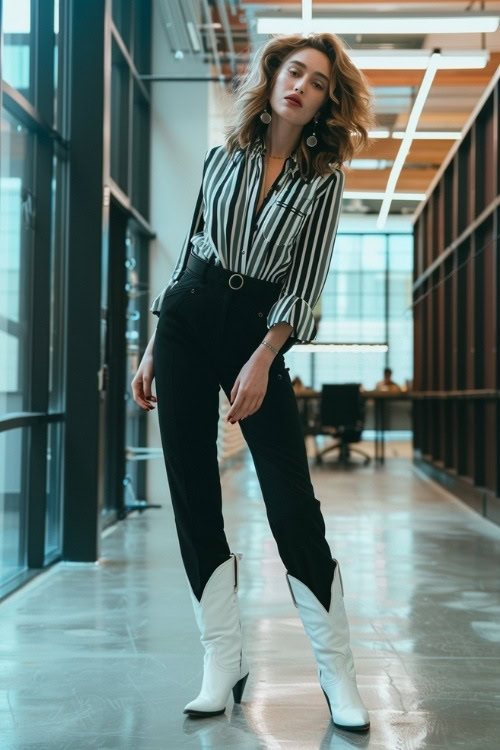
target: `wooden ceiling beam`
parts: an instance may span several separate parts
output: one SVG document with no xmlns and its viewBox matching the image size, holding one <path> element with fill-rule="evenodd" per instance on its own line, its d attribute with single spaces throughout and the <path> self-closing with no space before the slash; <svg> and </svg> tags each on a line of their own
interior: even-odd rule
<svg viewBox="0 0 500 750">
<path fill-rule="evenodd" d="M 444 140 L 434 139 L 432 140 L 414 140 L 407 155 L 405 162 L 409 163 L 432 164 L 441 164 L 449 150 L 454 143 L 454 139 Z M 372 141 L 371 145 L 365 149 L 356 156 L 357 159 L 363 159 L 394 160 L 401 145 L 401 139 L 387 138 Z"/>
<path fill-rule="evenodd" d="M 345 182 L 345 190 L 364 190 L 385 191 L 389 177 L 390 169 L 372 170 L 353 169 L 349 170 L 347 166 L 344 170 L 346 179 Z M 396 192 L 416 192 L 425 193 L 430 183 L 438 169 L 426 168 L 403 168 L 398 179 L 396 187 Z"/>
</svg>

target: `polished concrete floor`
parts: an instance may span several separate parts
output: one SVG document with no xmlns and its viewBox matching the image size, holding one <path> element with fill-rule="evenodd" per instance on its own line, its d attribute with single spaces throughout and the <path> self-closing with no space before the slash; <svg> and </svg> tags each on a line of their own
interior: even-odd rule
<svg viewBox="0 0 500 750">
<path fill-rule="evenodd" d="M 239 593 L 250 671 L 243 702 L 235 707 L 231 695 L 224 715 L 198 720 L 182 714 L 184 705 L 198 694 L 202 673 L 202 650 L 181 562 L 169 499 L 156 498 L 164 507 L 131 516 L 103 536 L 100 564 L 58 564 L 0 604 L 0 750 L 172 749 L 249 750 L 260 748 L 298 750 L 362 747 L 395 750 L 440 749 L 487 750 L 500 747 L 500 528 L 481 518 L 417 472 L 407 458 L 390 458 L 383 469 L 373 465 L 341 471 L 329 462 L 319 468 L 311 466 L 313 482 L 325 516 L 330 547 L 341 565 L 359 688 L 371 716 L 371 730 L 363 736 L 335 729 L 317 679 L 313 654 L 292 601 L 277 548 L 271 534 L 249 454 L 222 474 L 227 538 L 233 551 L 243 552 Z"/>
</svg>

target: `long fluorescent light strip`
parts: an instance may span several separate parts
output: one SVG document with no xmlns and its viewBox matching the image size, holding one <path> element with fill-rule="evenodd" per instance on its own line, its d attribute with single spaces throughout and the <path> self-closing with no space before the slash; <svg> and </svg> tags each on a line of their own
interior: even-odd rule
<svg viewBox="0 0 500 750">
<path fill-rule="evenodd" d="M 461 137 L 461 133 L 458 131 L 449 132 L 443 131 L 438 131 L 434 132 L 430 131 L 420 131 L 415 133 L 413 137 L 414 140 L 418 139 L 425 140 L 439 139 L 446 140 L 459 140 Z M 391 137 L 401 139 L 404 137 L 404 131 L 394 131 Z"/>
<path fill-rule="evenodd" d="M 459 140 L 461 137 L 461 132 L 457 131 L 417 131 L 414 135 L 414 139 L 430 140 L 434 139 L 453 140 Z M 374 130 L 375 131 L 369 131 L 369 137 L 372 139 L 393 138 L 397 138 L 399 139 L 404 137 L 404 131 L 395 131 L 391 132 L 386 130 L 382 130 L 378 131 Z"/>
<path fill-rule="evenodd" d="M 411 146 L 412 141 L 419 119 L 427 98 L 439 64 L 440 52 L 435 52 L 430 56 L 429 66 L 426 71 L 423 78 L 410 114 L 405 134 L 402 140 L 387 182 L 386 191 L 380 210 L 376 225 L 379 229 L 384 226 L 395 190 L 395 187 L 409 150 Z"/>
<path fill-rule="evenodd" d="M 305 20 L 310 31 L 321 32 L 331 32 L 337 34 L 427 34 L 436 33 L 457 34 L 482 32 L 487 33 L 495 32 L 499 25 L 499 18 L 495 16 L 478 15 L 474 16 L 464 13 L 460 16 L 441 17 L 385 16 L 370 17 L 367 13 L 359 17 L 316 17 L 310 20 L 306 17 L 268 17 L 262 16 L 257 19 L 257 34 L 281 34 L 304 33 Z"/>
<path fill-rule="evenodd" d="M 363 199 L 382 200 L 386 194 L 385 191 L 366 191 L 344 190 L 342 197 L 345 199 Z M 400 193 L 393 193 L 392 200 L 398 200 L 405 201 L 409 200 L 420 201 L 426 197 L 426 193 L 412 193 L 398 192 Z"/>
<path fill-rule="evenodd" d="M 319 343 L 317 344 L 311 343 L 309 344 L 296 344 L 294 347 L 294 351 L 299 350 L 302 352 L 333 352 L 356 353 L 382 353 L 388 351 L 388 344 L 349 344 Z"/>
<path fill-rule="evenodd" d="M 432 50 L 410 50 L 378 51 L 374 53 L 369 50 L 346 50 L 352 61 L 359 69 L 396 70 L 425 70 L 428 66 Z M 490 59 L 489 50 L 446 50 L 441 53 L 439 64 L 439 69 L 477 69 L 484 68 Z"/>
</svg>

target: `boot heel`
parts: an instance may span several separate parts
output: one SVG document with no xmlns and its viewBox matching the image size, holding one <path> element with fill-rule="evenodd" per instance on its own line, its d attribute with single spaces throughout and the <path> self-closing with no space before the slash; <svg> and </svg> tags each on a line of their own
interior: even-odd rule
<svg viewBox="0 0 500 750">
<path fill-rule="evenodd" d="M 240 679 L 232 689 L 233 693 L 234 702 L 239 704 L 241 702 L 243 693 L 249 674 L 248 672 L 247 675 Z"/>
<path fill-rule="evenodd" d="M 330 701 L 327 694 L 321 685 L 321 688 L 323 692 L 328 705 L 328 707 L 333 721 L 333 715 L 331 709 Z"/>
</svg>

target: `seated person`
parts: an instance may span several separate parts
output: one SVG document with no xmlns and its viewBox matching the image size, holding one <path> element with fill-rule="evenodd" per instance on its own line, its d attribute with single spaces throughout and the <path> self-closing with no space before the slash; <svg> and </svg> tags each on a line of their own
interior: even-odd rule
<svg viewBox="0 0 500 750">
<path fill-rule="evenodd" d="M 299 376 L 295 376 L 292 381 L 293 388 L 296 395 L 315 392 L 314 389 L 308 387 L 304 385 L 300 377 Z"/>
<path fill-rule="evenodd" d="M 400 386 L 392 380 L 392 369 L 387 366 L 384 370 L 384 379 L 376 384 L 375 390 L 400 392 L 401 390 Z"/>
</svg>

